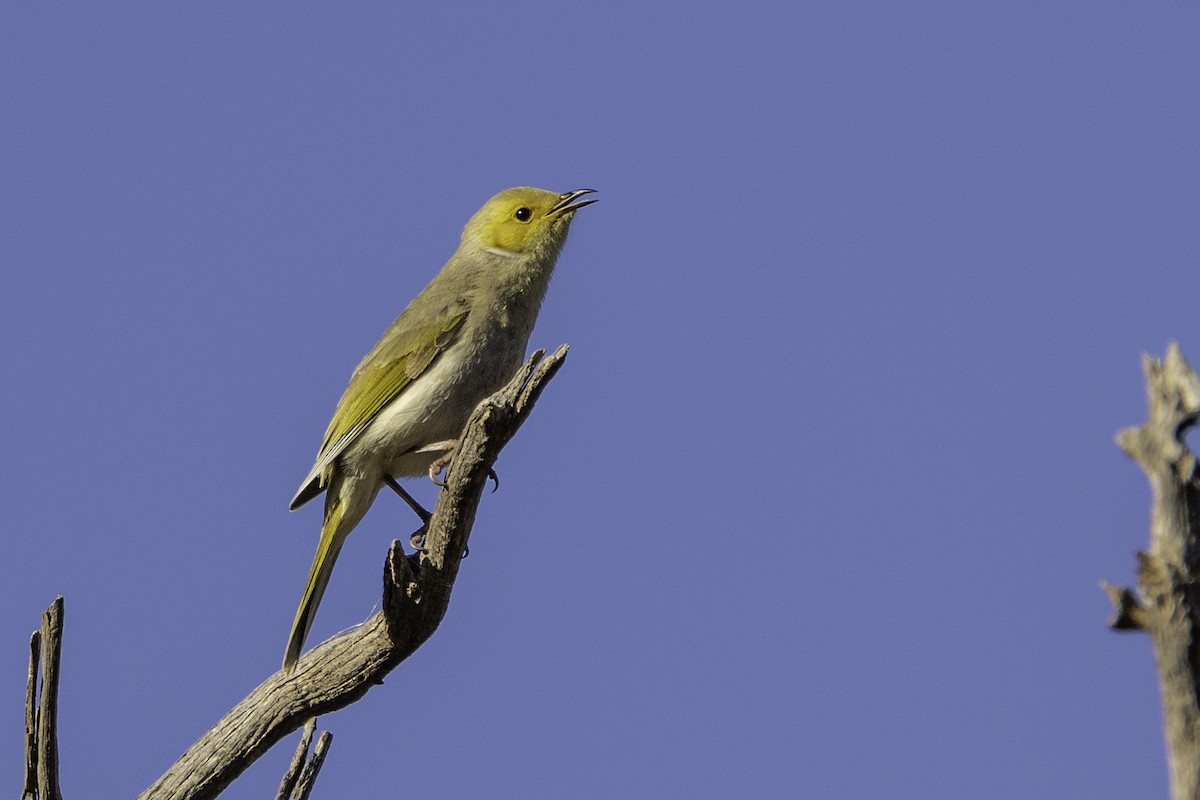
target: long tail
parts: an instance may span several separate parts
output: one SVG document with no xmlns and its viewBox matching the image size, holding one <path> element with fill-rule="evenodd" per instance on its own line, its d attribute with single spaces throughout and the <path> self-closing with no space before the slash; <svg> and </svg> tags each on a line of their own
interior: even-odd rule
<svg viewBox="0 0 1200 800">
<path fill-rule="evenodd" d="M 291 672 L 300 654 L 348 530 L 341 530 L 345 507 L 345 503 L 341 502 L 335 487 L 331 486 L 327 501 L 321 535 L 303 594 L 292 626 L 283 666 L 285 672 Z"/>
</svg>

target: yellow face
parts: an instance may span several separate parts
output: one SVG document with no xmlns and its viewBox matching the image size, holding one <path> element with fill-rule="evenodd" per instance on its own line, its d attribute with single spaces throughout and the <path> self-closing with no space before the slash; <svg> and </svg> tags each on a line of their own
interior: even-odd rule
<svg viewBox="0 0 1200 800">
<path fill-rule="evenodd" d="M 581 192 L 558 193 L 529 187 L 519 187 L 506 190 L 491 198 L 468 222 L 463 236 L 475 239 L 482 247 L 517 255 L 523 254 L 533 249 L 563 223 L 568 222 L 574 210 L 588 203 L 571 203 Z"/>
</svg>

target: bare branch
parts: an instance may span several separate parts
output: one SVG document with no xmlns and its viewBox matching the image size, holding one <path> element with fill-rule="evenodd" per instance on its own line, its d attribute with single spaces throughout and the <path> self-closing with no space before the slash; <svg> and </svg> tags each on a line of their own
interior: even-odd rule
<svg viewBox="0 0 1200 800">
<path fill-rule="evenodd" d="M 540 349 L 531 356 L 505 388 L 478 405 L 466 426 L 427 529 L 425 550 L 418 556 L 406 556 L 399 541 L 392 543 L 385 567 L 382 610 L 358 627 L 325 641 L 302 656 L 291 673 L 277 672 L 260 685 L 196 742 L 155 784 L 140 795 L 140 800 L 212 798 L 274 744 L 313 717 L 339 709 L 360 698 L 434 633 L 447 609 L 452 588 L 488 474 L 501 450 L 528 416 L 545 383 L 554 375 L 568 352 L 565 344 L 547 358 Z M 322 742 L 317 745 L 323 759 Z"/>
<path fill-rule="evenodd" d="M 316 723 L 316 718 L 310 718 L 303 727 L 299 744 L 294 752 L 293 757 L 284 775 L 276 796 L 276 800 L 289 800 L 302 768 L 306 762 L 312 737 L 315 733 Z"/>
<path fill-rule="evenodd" d="M 57 705 L 61 656 L 64 603 L 63 598 L 60 594 L 43 614 L 41 636 L 43 650 L 41 660 L 42 682 L 39 700 L 38 725 L 38 768 L 39 800 L 61 800 L 58 771 L 57 726 Z"/>
<path fill-rule="evenodd" d="M 31 635 L 29 670 L 27 683 L 25 733 L 26 748 L 25 767 L 22 795 L 22 800 L 61 800 L 58 772 L 57 736 L 56 732 L 57 702 L 61 654 L 64 604 L 63 598 L 61 594 L 43 613 L 41 627 Z"/>
<path fill-rule="evenodd" d="M 37 691 L 40 668 L 41 646 L 41 629 L 34 631 L 31 636 L 25 711 L 25 765 L 23 785 L 22 800 L 37 800 L 37 763 L 38 759 L 37 732 Z"/>
<path fill-rule="evenodd" d="M 311 756 L 305 764 L 295 788 L 291 800 L 308 800 L 332 740 L 332 734 L 328 731 L 323 731 Z"/>
<path fill-rule="evenodd" d="M 310 794 L 333 736 L 327 731 L 323 731 L 316 748 L 310 758 L 309 749 L 316 727 L 316 717 L 305 722 L 300 741 L 282 781 L 275 800 L 307 800 Z"/>
<path fill-rule="evenodd" d="M 1118 445 L 1138 463 L 1146 474 L 1152 490 L 1152 512 L 1149 551 L 1139 553 L 1138 589 L 1104 586 L 1115 608 L 1110 624 L 1113 628 L 1143 630 L 1151 635 L 1160 678 L 1173 797 L 1179 800 L 1200 797 L 1200 610 L 1200 590 L 1196 576 L 1200 574 L 1200 477 L 1196 460 L 1183 437 L 1200 416 L 1200 379 L 1184 359 L 1176 343 L 1170 344 L 1163 362 L 1144 356 L 1149 409 L 1148 420 L 1142 426 L 1121 431 L 1116 438 Z"/>
</svg>

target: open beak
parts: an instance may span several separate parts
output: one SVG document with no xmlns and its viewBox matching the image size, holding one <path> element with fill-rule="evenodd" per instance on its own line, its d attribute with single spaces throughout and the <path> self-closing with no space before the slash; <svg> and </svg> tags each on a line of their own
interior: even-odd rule
<svg viewBox="0 0 1200 800">
<path fill-rule="evenodd" d="M 557 215 L 562 215 L 573 212 L 583 207 L 591 204 L 597 202 L 596 198 L 575 203 L 574 201 L 581 196 L 595 192 L 597 190 L 589 189 L 580 189 L 561 194 L 558 201 L 549 211 L 548 214 Z"/>
</svg>

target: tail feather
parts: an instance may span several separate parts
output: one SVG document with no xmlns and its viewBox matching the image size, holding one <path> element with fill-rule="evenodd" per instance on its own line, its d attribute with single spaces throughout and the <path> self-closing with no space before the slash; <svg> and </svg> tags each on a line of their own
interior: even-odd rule
<svg viewBox="0 0 1200 800">
<path fill-rule="evenodd" d="M 345 538 L 346 531 L 340 530 L 344 505 L 336 500 L 336 496 L 331 493 L 327 506 L 320 539 L 307 581 L 292 627 L 283 663 L 284 672 L 291 672 L 300 654 Z"/>
</svg>

